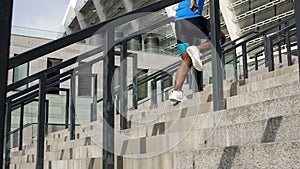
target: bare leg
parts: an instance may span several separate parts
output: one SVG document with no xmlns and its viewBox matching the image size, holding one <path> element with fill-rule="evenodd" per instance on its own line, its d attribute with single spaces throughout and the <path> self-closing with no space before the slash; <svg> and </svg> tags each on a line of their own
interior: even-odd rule
<svg viewBox="0 0 300 169">
<path fill-rule="evenodd" d="M 192 62 L 188 54 L 187 53 L 183 53 L 182 55 L 181 53 L 182 62 L 177 71 L 176 72 L 175 82 L 174 89 L 176 91 L 181 91 L 182 87 L 183 84 L 187 74 L 192 65 Z"/>
</svg>

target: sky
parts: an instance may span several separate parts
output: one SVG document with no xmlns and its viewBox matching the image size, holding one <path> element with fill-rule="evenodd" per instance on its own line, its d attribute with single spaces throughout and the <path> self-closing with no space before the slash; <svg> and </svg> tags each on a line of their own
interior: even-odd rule
<svg viewBox="0 0 300 169">
<path fill-rule="evenodd" d="M 69 0 L 14 0 L 13 8 L 12 25 L 25 27 L 29 28 L 33 28 L 52 31 L 58 32 L 60 28 L 66 10 L 69 3 Z"/>
</svg>

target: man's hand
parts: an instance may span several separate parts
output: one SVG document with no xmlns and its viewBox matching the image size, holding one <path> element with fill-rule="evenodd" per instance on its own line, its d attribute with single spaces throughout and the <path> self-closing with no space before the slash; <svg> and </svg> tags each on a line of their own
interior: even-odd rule
<svg viewBox="0 0 300 169">
<path fill-rule="evenodd" d="M 194 13 L 198 13 L 198 7 L 196 3 L 196 0 L 191 0 L 191 4 L 190 8 Z"/>
</svg>

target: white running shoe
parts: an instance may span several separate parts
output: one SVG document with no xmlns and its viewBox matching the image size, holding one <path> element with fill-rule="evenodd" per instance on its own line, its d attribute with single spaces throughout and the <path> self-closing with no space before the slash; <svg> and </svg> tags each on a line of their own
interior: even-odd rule
<svg viewBox="0 0 300 169">
<path fill-rule="evenodd" d="M 181 102 L 187 100 L 186 95 L 185 97 L 182 91 L 173 91 L 170 97 L 169 98 L 170 101 L 177 102 Z"/>
<path fill-rule="evenodd" d="M 189 46 L 187 49 L 187 53 L 188 53 L 192 61 L 193 65 L 196 70 L 201 71 L 203 70 L 203 65 L 201 60 L 200 59 L 200 53 L 199 49 L 195 46 Z"/>
</svg>

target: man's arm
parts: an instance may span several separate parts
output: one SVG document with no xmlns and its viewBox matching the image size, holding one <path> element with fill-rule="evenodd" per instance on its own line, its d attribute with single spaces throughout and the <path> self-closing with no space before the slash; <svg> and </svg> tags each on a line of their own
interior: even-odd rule
<svg viewBox="0 0 300 169">
<path fill-rule="evenodd" d="M 198 13 L 198 7 L 196 1 L 197 0 L 191 0 L 191 2 L 190 0 L 191 4 L 190 8 L 194 13 Z"/>
</svg>

